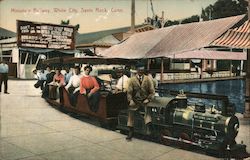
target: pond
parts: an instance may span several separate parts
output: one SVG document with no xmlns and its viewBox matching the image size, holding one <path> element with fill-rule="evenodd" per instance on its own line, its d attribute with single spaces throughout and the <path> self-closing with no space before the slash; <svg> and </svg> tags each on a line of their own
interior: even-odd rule
<svg viewBox="0 0 250 160">
<path fill-rule="evenodd" d="M 162 84 L 158 87 L 160 88 L 168 90 L 173 90 L 177 91 L 182 90 L 189 92 L 201 93 L 210 94 L 215 94 L 228 96 L 229 100 L 229 102 L 234 104 L 237 112 L 242 113 L 244 112 L 245 98 L 245 80 L 227 80 L 223 81 L 204 82 L 200 83 L 200 82 L 195 83 L 175 84 Z"/>
</svg>

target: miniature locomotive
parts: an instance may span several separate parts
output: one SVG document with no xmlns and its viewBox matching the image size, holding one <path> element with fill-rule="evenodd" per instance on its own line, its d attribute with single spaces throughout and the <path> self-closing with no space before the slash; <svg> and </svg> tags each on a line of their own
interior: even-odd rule
<svg viewBox="0 0 250 160">
<path fill-rule="evenodd" d="M 143 111 L 136 112 L 135 121 L 134 132 L 138 134 L 147 135 L 154 137 L 159 137 L 160 141 L 165 144 L 171 144 L 171 142 L 176 141 L 197 146 L 203 148 L 207 150 L 219 152 L 229 150 L 235 150 L 239 149 L 239 146 L 236 147 L 235 137 L 237 136 L 239 129 L 239 121 L 237 117 L 233 114 L 222 115 L 220 111 L 217 110 L 212 107 L 211 109 L 206 109 L 205 105 L 201 104 L 187 104 L 187 98 L 184 94 L 180 94 L 175 97 L 157 97 L 146 106 L 150 108 L 152 119 L 151 130 L 151 134 L 148 134 L 144 120 L 143 115 L 144 115 Z M 121 130 L 126 130 L 127 118 L 127 111 L 121 111 L 118 117 L 118 124 L 117 128 Z"/>
</svg>

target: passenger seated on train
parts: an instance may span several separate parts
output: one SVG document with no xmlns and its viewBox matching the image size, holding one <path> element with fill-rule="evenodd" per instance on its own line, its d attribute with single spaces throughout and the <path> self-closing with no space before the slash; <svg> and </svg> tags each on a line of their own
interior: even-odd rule
<svg viewBox="0 0 250 160">
<path fill-rule="evenodd" d="M 64 77 L 61 73 L 61 68 L 56 68 L 54 78 L 53 76 L 53 81 L 48 85 L 50 85 L 49 88 L 49 98 L 54 99 L 56 99 L 60 98 L 61 101 L 62 99 L 62 92 L 61 87 L 65 85 Z"/>
<path fill-rule="evenodd" d="M 126 92 L 128 87 L 128 83 L 129 77 L 128 79 L 127 75 L 123 74 L 125 73 L 125 71 L 122 67 L 118 67 L 117 69 L 116 67 L 116 74 L 118 78 L 117 84 L 116 84 L 114 93 L 122 92 Z"/>
<path fill-rule="evenodd" d="M 92 70 L 92 67 L 89 65 L 88 65 L 84 67 L 84 75 L 81 77 L 80 82 L 80 94 L 84 95 L 88 97 L 88 101 L 91 111 L 96 112 L 97 112 L 98 108 L 99 101 L 100 95 L 99 91 L 100 87 L 96 79 L 93 77 L 89 75 Z"/>
<path fill-rule="evenodd" d="M 82 75 L 80 75 L 80 67 L 78 66 L 77 65 L 74 69 L 74 75 L 70 77 L 68 84 L 65 87 L 65 89 L 68 91 L 70 100 L 72 106 L 76 106 L 77 100 L 77 96 L 79 95 L 80 87 L 80 79 Z"/>
<path fill-rule="evenodd" d="M 72 71 L 68 66 L 65 70 L 65 75 L 64 73 L 65 80 L 65 84 L 68 84 L 70 79 L 73 75 L 73 72 Z"/>
<path fill-rule="evenodd" d="M 148 72 L 148 76 L 153 82 L 155 90 L 156 89 L 158 89 L 158 80 L 156 78 L 156 73 L 154 72 Z M 159 96 L 159 93 L 157 92 L 155 92 L 155 96 Z"/>
<path fill-rule="evenodd" d="M 130 71 L 131 67 L 127 65 L 124 67 L 124 73 L 129 79 L 131 76 L 131 72 Z"/>
<path fill-rule="evenodd" d="M 39 88 L 39 86 L 41 90 L 43 90 L 45 81 L 46 81 L 46 75 L 43 69 L 39 70 L 39 71 L 36 69 L 34 69 L 33 72 L 34 75 L 37 80 L 37 81 L 34 85 L 35 88 Z"/>
<path fill-rule="evenodd" d="M 48 98 L 49 94 L 49 82 L 50 84 L 53 80 L 54 74 L 55 76 L 55 71 L 50 69 L 52 68 L 49 66 L 47 66 L 46 69 L 45 74 L 46 72 L 46 79 L 45 86 L 42 93 L 42 97 L 44 98 Z"/>
</svg>

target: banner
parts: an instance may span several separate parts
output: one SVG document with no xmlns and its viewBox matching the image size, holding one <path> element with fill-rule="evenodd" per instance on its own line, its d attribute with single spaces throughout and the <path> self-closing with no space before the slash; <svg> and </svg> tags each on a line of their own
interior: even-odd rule
<svg viewBox="0 0 250 160">
<path fill-rule="evenodd" d="M 17 24 L 17 43 L 18 47 L 25 47 L 38 48 L 59 49 L 71 49 L 71 50 L 75 49 L 75 30 L 73 26 L 59 25 L 40 23 L 25 21 L 19 21 L 18 19 Z"/>
</svg>

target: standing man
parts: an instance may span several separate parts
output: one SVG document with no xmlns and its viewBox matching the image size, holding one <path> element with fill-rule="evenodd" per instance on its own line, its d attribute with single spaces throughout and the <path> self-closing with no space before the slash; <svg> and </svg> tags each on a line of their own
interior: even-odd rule
<svg viewBox="0 0 250 160">
<path fill-rule="evenodd" d="M 145 123 L 147 126 L 147 131 L 149 128 L 149 124 L 151 121 L 151 117 L 147 108 L 146 105 L 148 103 L 152 100 L 155 94 L 155 90 L 154 88 L 153 81 L 146 75 L 145 74 L 145 68 L 143 64 L 137 64 L 136 67 L 137 72 L 135 76 L 131 78 L 128 85 L 127 94 L 128 104 L 129 102 L 128 111 L 128 120 L 127 125 L 129 128 L 129 132 L 127 137 L 125 138 L 129 141 L 132 140 L 134 127 L 134 115 L 135 111 L 139 109 L 141 107 L 143 107 L 145 111 L 145 115 L 144 117 Z"/>
<path fill-rule="evenodd" d="M 7 64 L 3 61 L 0 65 L 0 93 L 2 90 L 1 91 L 2 87 L 2 83 L 4 82 L 4 93 L 6 94 L 10 94 L 7 92 L 8 86 L 7 82 L 8 80 L 8 76 L 9 68 Z"/>
</svg>

